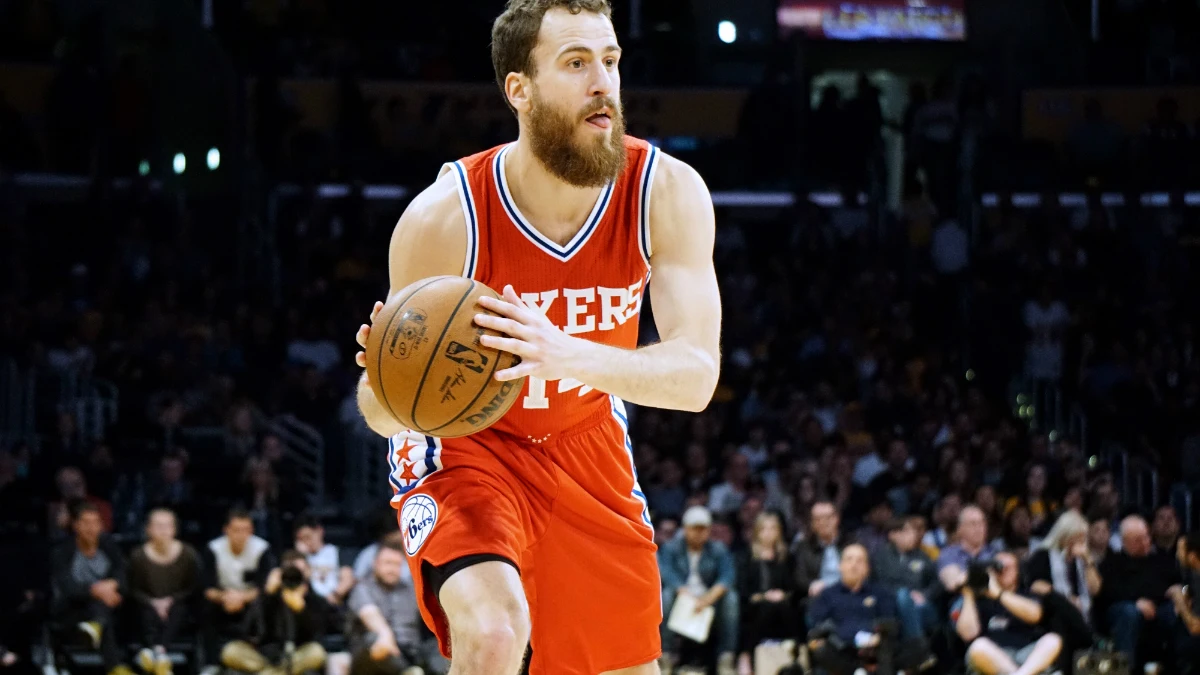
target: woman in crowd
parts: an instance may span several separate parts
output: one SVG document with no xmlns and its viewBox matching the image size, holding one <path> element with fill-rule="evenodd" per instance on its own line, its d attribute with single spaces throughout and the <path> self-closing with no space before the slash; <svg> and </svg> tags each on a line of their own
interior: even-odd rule
<svg viewBox="0 0 1200 675">
<path fill-rule="evenodd" d="M 197 553 L 190 545 L 180 542 L 176 537 L 176 516 L 170 509 L 161 508 L 150 511 L 146 529 L 148 540 L 132 552 L 129 571 L 131 595 L 137 604 L 143 644 L 148 645 L 138 655 L 137 661 L 142 669 L 155 675 L 169 675 L 172 666 L 166 651 L 187 622 L 200 577 L 200 561 Z"/>
<path fill-rule="evenodd" d="M 1032 463 L 1026 469 L 1024 490 L 1021 494 L 1010 497 L 1005 504 L 1005 510 L 1006 516 L 1019 506 L 1024 506 L 1032 519 L 1033 530 L 1037 532 L 1044 532 L 1043 525 L 1058 510 L 1058 505 L 1046 494 L 1048 482 L 1046 468 L 1042 464 Z"/>
<path fill-rule="evenodd" d="M 1031 590 L 1038 595 L 1045 595 L 1052 590 L 1068 598 L 1080 611 L 1086 620 L 1090 616 L 1093 599 L 1099 594 L 1102 581 L 1088 547 L 1089 526 L 1086 520 L 1075 511 L 1067 511 L 1059 517 L 1039 548 L 1031 554 L 1027 569 L 1027 575 Z"/>
<path fill-rule="evenodd" d="M 740 575 L 742 608 L 741 612 L 743 632 L 741 642 L 742 647 L 739 668 L 742 673 L 750 673 L 751 655 L 758 644 L 769 639 L 794 638 L 798 633 L 795 607 L 792 601 L 794 581 L 792 564 L 789 558 L 781 519 L 774 512 L 764 512 L 759 514 L 754 523 L 749 554 L 743 561 Z"/>
<path fill-rule="evenodd" d="M 996 546 L 996 550 L 1009 550 L 1022 561 L 1026 559 L 1032 546 L 1032 521 L 1029 509 L 1022 505 L 1017 505 L 1009 511 L 1005 519 L 1000 540 Z"/>
</svg>

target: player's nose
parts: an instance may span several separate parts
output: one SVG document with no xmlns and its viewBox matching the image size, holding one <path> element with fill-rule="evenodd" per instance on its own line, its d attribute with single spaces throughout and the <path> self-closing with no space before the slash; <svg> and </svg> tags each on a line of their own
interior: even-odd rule
<svg viewBox="0 0 1200 675">
<path fill-rule="evenodd" d="M 598 68 L 594 70 L 589 93 L 593 96 L 609 96 L 613 91 L 615 87 L 615 79 L 613 74 L 606 68 Z"/>
</svg>

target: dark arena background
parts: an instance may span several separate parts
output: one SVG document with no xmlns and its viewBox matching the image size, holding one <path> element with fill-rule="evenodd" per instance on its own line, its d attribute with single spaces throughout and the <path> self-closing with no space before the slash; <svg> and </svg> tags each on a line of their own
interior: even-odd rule
<svg viewBox="0 0 1200 675">
<path fill-rule="evenodd" d="M 1200 673 L 1200 626 L 1193 602 L 1200 540 L 1181 538 L 1200 529 L 1200 159 L 1200 3 L 1189 0 L 613 0 L 628 130 L 696 167 L 711 189 L 717 213 L 716 263 L 724 309 L 721 380 L 714 401 L 700 414 L 631 409 L 635 461 L 655 526 L 665 605 L 694 588 L 715 610 L 705 640 L 686 639 L 664 623 L 664 672 L 734 674 L 904 672 L 1009 674 L 978 661 L 985 637 L 1009 652 L 1053 634 L 1062 644 L 1052 670 L 1077 674 Z M 367 429 L 355 405 L 354 332 L 388 287 L 386 245 L 400 213 L 446 162 L 516 138 L 516 122 L 494 84 L 488 42 L 501 0 L 122 0 L 0 0 L 0 673 L 248 672 L 407 675 L 447 671 L 418 612 L 390 501 L 388 443 Z M 1013 587 L 1044 609 L 1020 638 L 995 627 L 1004 600 L 944 573 L 952 560 L 982 575 L 983 560 L 1017 561 Z M 851 550 L 865 546 L 874 618 L 846 635 Z M 972 587 L 986 617 L 973 635 L 959 622 Z M 363 616 L 381 606 L 394 646 Z M 311 599 L 296 611 L 286 595 L 298 583 Z M 641 340 L 658 339 L 648 306 Z"/>
</svg>

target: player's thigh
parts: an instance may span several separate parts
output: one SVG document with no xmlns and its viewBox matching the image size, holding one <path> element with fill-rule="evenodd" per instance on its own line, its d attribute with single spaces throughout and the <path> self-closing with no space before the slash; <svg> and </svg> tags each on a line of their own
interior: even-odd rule
<svg viewBox="0 0 1200 675">
<path fill-rule="evenodd" d="M 656 660 L 641 665 L 623 669 L 603 672 L 601 675 L 659 675 L 660 671 L 657 659 Z"/>
<path fill-rule="evenodd" d="M 487 560 L 457 570 L 441 584 L 438 600 L 450 626 L 451 634 L 472 633 L 491 634 L 510 631 L 523 645 L 528 640 L 530 628 L 529 607 L 519 574 L 513 565 L 499 560 Z"/>
</svg>

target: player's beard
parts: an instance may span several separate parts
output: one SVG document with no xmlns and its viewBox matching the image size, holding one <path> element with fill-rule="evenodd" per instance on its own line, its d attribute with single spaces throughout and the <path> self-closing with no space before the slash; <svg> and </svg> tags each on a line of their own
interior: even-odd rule
<svg viewBox="0 0 1200 675">
<path fill-rule="evenodd" d="M 626 163 L 626 149 L 624 144 L 625 126 L 620 103 L 609 98 L 598 99 L 582 113 L 573 113 L 556 108 L 535 93 L 529 115 L 529 134 L 533 153 L 551 173 L 570 185 L 583 188 L 602 187 L 619 176 Z M 611 127 L 607 136 L 599 135 L 590 143 L 581 144 L 574 140 L 580 125 L 589 117 L 606 107 L 610 110 Z"/>
</svg>

